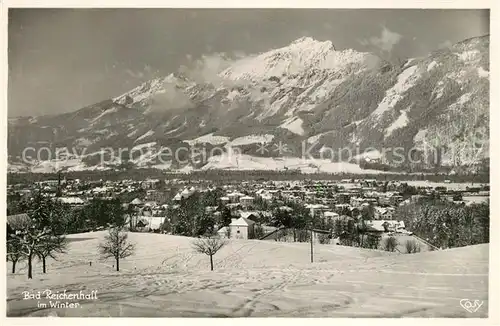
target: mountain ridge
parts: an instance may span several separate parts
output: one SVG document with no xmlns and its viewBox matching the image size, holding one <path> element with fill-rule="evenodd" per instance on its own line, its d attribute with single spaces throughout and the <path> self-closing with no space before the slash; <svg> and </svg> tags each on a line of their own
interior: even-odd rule
<svg viewBox="0 0 500 326">
<path fill-rule="evenodd" d="M 342 157 L 333 152 L 338 149 L 363 150 L 373 147 L 368 161 L 381 160 L 391 166 L 405 166 L 409 169 L 428 168 L 434 165 L 422 159 L 417 163 L 394 164 L 394 154 L 382 153 L 386 148 L 417 148 L 417 156 L 424 158 L 430 144 L 443 152 L 438 163 L 457 168 L 473 166 L 489 155 L 489 39 L 487 35 L 458 42 L 449 48 L 432 52 L 427 56 L 406 61 L 398 67 L 372 54 L 350 50 L 336 51 L 331 41 L 317 41 L 311 38 L 301 38 L 284 47 L 234 60 L 225 68 L 210 74 L 200 83 L 196 71 L 179 72 L 150 80 L 123 94 L 69 113 L 37 117 L 9 118 L 9 171 L 42 171 L 59 161 L 26 164 L 22 162 L 22 151 L 28 147 L 47 147 L 86 148 L 86 156 L 73 155 L 74 162 L 60 165 L 62 169 L 112 169 L 122 165 L 124 160 L 102 165 L 87 157 L 105 147 L 133 149 L 136 145 L 156 143 L 140 162 L 130 156 L 127 161 L 138 167 L 181 168 L 218 168 L 207 156 L 202 163 L 159 165 L 154 162 L 155 155 L 164 147 L 175 149 L 188 145 L 196 139 L 210 149 L 218 146 L 224 149 L 237 139 L 248 137 L 246 141 L 235 141 L 240 149 L 251 158 L 275 156 L 295 158 L 304 156 L 304 144 L 315 143 L 315 149 L 308 151 L 301 170 L 308 169 L 310 163 L 317 166 L 311 170 L 322 170 L 317 160 L 343 161 Z M 256 152 L 262 138 L 270 145 L 285 142 L 290 151 L 285 153 Z M 222 164 L 221 168 L 240 169 L 236 166 Z M 359 164 L 350 156 L 347 163 Z M 325 151 L 332 155 L 323 158 Z"/>
</svg>

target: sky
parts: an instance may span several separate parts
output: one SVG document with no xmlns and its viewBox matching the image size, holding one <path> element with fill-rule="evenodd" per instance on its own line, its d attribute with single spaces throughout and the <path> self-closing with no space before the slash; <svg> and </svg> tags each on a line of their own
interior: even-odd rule
<svg viewBox="0 0 500 326">
<path fill-rule="evenodd" d="M 414 9 L 231 9 L 30 9 L 10 8 L 9 12 L 8 37 L 8 60 L 9 70 L 8 93 L 8 116 L 33 116 L 69 112 L 119 95 L 152 78 L 179 71 L 180 67 L 200 67 L 200 58 L 224 53 L 231 58 L 258 53 L 284 46 L 303 36 L 309 36 L 319 41 L 331 40 L 337 51 L 349 48 L 359 51 L 374 52 L 387 59 L 417 57 L 468 38 L 489 34 L 489 10 Z"/>
</svg>

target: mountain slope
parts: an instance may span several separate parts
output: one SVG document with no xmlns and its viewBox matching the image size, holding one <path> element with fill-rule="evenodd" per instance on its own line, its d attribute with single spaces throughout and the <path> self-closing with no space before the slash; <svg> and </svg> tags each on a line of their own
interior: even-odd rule
<svg viewBox="0 0 500 326">
<path fill-rule="evenodd" d="M 447 49 L 436 51 L 425 57 L 413 59 L 400 66 L 395 66 L 371 54 L 349 50 L 337 51 L 329 41 L 321 42 L 303 37 L 284 47 L 234 61 L 217 75 L 201 80 L 190 73 L 178 73 L 149 81 L 118 97 L 69 113 L 58 115 L 9 119 L 9 137 L 8 142 L 10 170 L 29 170 L 42 172 L 54 169 L 107 169 L 122 166 L 127 161 L 136 167 L 227 169 L 255 168 L 243 162 L 261 161 L 267 157 L 279 158 L 285 164 L 256 164 L 265 169 L 297 168 L 302 170 L 335 172 L 348 166 L 334 163 L 343 160 L 357 167 L 359 159 L 380 159 L 384 164 L 409 169 L 429 168 L 439 164 L 455 167 L 470 167 L 489 155 L 489 36 L 464 40 Z M 36 148 L 68 148 L 62 155 L 73 160 L 55 160 L 55 150 L 49 158 L 46 152 L 30 164 L 23 162 L 23 149 L 33 147 L 28 153 L 36 157 Z M 218 159 L 228 156 L 230 147 L 237 147 L 245 156 L 234 164 L 220 163 Z M 194 155 L 192 146 L 204 147 L 206 154 Z M 168 154 L 171 160 L 177 150 L 183 156 L 170 161 L 159 153 Z"/>
</svg>

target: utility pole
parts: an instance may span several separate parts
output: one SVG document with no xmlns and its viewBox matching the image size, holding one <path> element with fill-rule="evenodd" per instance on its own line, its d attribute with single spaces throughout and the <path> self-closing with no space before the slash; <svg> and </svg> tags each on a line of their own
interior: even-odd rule
<svg viewBox="0 0 500 326">
<path fill-rule="evenodd" d="M 310 239 L 310 253 L 311 263 L 315 262 L 314 261 L 313 256 L 314 256 L 313 251 L 313 226 L 314 212 L 314 208 L 311 208 L 311 217 L 310 226 L 311 230 Z"/>
<path fill-rule="evenodd" d="M 312 264 L 314 260 L 313 257 L 313 230 L 311 226 L 311 234 L 310 249 L 311 253 L 310 251 L 311 257 L 311 262 Z"/>
<path fill-rule="evenodd" d="M 60 197 L 62 196 L 61 183 L 61 172 L 59 169 L 58 174 L 58 184 L 56 192 L 56 197 Z"/>
</svg>

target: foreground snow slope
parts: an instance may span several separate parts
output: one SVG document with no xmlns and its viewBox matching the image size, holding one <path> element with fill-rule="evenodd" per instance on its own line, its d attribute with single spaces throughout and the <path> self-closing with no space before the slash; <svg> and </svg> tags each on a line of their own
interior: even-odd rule
<svg viewBox="0 0 500 326">
<path fill-rule="evenodd" d="M 270 316 L 373 317 L 377 316 L 392 317 L 406 316 L 415 317 L 486 317 L 488 309 L 488 244 L 435 252 L 407 255 L 394 254 L 378 251 L 331 245 L 315 245 L 315 263 L 310 264 L 309 243 L 286 243 L 251 240 L 232 240 L 215 257 L 215 271 L 209 271 L 209 257 L 192 252 L 190 238 L 153 234 L 130 234 L 130 240 L 138 245 L 135 255 L 121 261 L 121 272 L 113 272 L 113 261 L 100 261 L 97 252 L 97 245 L 106 233 L 98 232 L 72 236 L 69 254 L 60 257 L 59 261 L 48 261 L 48 274 L 41 274 L 41 264 L 36 261 L 33 280 L 27 280 L 25 266 L 21 265 L 17 274 L 8 274 L 7 286 L 8 290 L 7 309 L 9 316 L 29 315 L 34 316 L 120 316 L 137 317 L 158 316 L 171 317 L 194 316 L 206 317 L 211 316 Z M 82 301 L 79 309 L 39 309 L 35 300 L 22 300 L 22 291 L 46 290 L 76 292 L 98 290 L 97 301 Z M 468 313 L 459 305 L 462 298 L 486 300 L 476 313 Z"/>
</svg>

